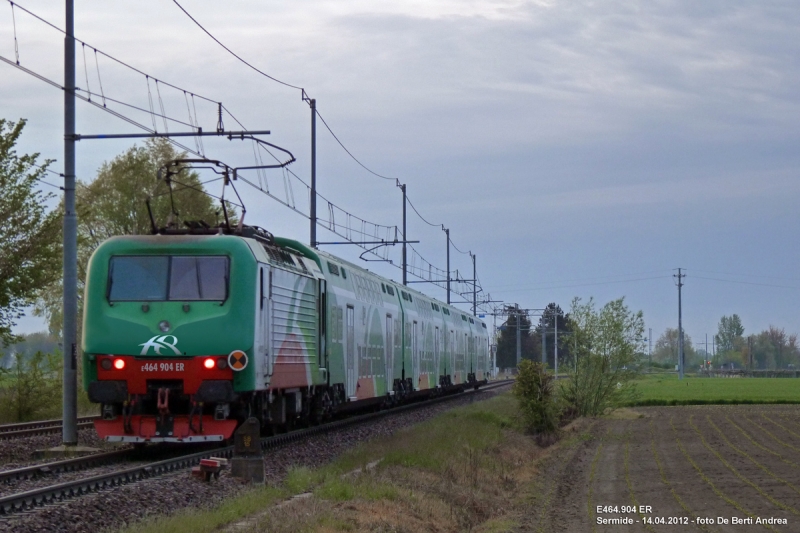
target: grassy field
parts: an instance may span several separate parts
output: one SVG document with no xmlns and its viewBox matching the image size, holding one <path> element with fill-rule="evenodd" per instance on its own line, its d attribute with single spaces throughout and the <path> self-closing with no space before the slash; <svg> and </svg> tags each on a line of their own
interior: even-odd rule
<svg viewBox="0 0 800 533">
<path fill-rule="evenodd" d="M 723 378 L 685 377 L 682 381 L 674 374 L 661 374 L 654 376 L 647 376 L 637 382 L 637 387 L 642 395 L 635 405 L 681 405 L 704 404 L 739 404 L 762 403 L 800 403 L 800 379 L 782 378 Z"/>
<path fill-rule="evenodd" d="M 520 513 L 529 507 L 531 484 L 536 476 L 537 461 L 545 452 L 520 431 L 516 401 L 507 393 L 489 400 L 450 410 L 426 422 L 398 431 L 391 436 L 372 440 L 350 450 L 328 465 L 314 469 L 296 466 L 280 485 L 258 489 L 230 499 L 217 508 L 205 510 L 188 509 L 170 517 L 155 517 L 126 528 L 123 533 L 152 533 L 166 531 L 181 533 L 206 533 L 239 530 L 267 533 L 357 531 L 405 532 L 418 531 L 460 532 L 469 531 L 498 533 L 517 529 Z M 554 450 L 565 442 L 579 442 L 583 436 L 573 431 Z"/>
</svg>

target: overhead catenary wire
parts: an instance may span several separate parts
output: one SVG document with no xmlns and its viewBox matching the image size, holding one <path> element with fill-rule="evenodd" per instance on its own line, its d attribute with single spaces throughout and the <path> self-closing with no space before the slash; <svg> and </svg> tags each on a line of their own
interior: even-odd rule
<svg viewBox="0 0 800 533">
<path fill-rule="evenodd" d="M 653 277 L 637 278 L 611 281 L 568 285 L 550 287 L 528 288 L 520 288 L 512 290 L 499 291 L 495 290 L 494 293 L 498 294 L 514 292 L 516 293 L 521 292 L 529 292 L 558 289 L 580 287 L 605 285 L 623 283 L 671 278 L 669 276 L 655 276 Z"/>
<path fill-rule="evenodd" d="M 283 81 L 264 72 L 245 60 L 240 56 L 234 52 L 213 35 L 182 6 L 177 0 L 173 0 L 176 6 L 196 25 L 219 45 L 241 62 L 253 70 L 275 82 L 294 89 L 303 90 L 303 88 Z"/>
<path fill-rule="evenodd" d="M 695 279 L 707 280 L 730 283 L 747 285 L 767 287 L 780 288 L 796 289 L 800 289 L 800 286 L 793 286 L 761 283 L 736 280 L 730 280 L 715 278 L 699 276 L 696 275 L 692 277 Z"/>
<path fill-rule="evenodd" d="M 92 49 L 95 53 L 102 55 L 110 60 L 135 72 L 143 76 L 148 76 L 154 80 L 157 80 L 164 85 L 176 90 L 183 91 L 184 89 L 178 86 L 149 75 L 145 72 L 97 48 L 89 43 L 75 37 L 73 37 L 76 43 L 87 46 Z M 66 31 L 22 6 L 18 3 L 6 0 L 24 12 L 60 33 L 66 35 Z M 220 103 L 212 99 L 196 93 L 189 91 L 192 95 L 204 100 L 215 105 Z"/>
<path fill-rule="evenodd" d="M 340 146 L 358 165 L 371 174 L 379 178 L 400 183 L 396 179 L 382 175 L 372 170 L 365 165 L 357 158 L 356 158 L 333 131 L 319 112 L 319 110 L 315 108 L 315 112 L 326 128 Z"/>
<path fill-rule="evenodd" d="M 254 71 L 267 78 L 282 85 L 302 91 L 300 96 L 306 101 L 306 92 L 304 88 L 281 80 L 265 72 L 244 59 L 221 41 L 206 28 L 176 0 L 172 0 L 174 4 L 199 28 L 216 43 L 239 61 Z M 394 181 L 399 187 L 399 180 L 383 175 L 372 170 L 359 160 L 344 144 L 327 122 L 315 106 L 314 112 L 317 117 L 319 117 L 325 127 L 339 145 L 358 165 L 371 174 L 382 179 L 389 181 Z M 427 224 L 434 227 L 439 225 L 433 224 L 423 217 L 410 200 L 407 200 L 416 214 Z M 466 253 L 454 246 L 459 252 L 466 255 Z M 287 168 L 285 171 L 294 174 Z M 403 235 L 404 240 L 407 237 Z"/>
<path fill-rule="evenodd" d="M 76 87 L 76 97 L 101 109 L 134 126 L 150 133 L 157 133 L 156 117 L 164 121 L 164 129 L 168 132 L 168 121 L 186 125 L 193 129 L 200 129 L 195 102 L 195 97 L 224 108 L 219 102 L 154 77 L 121 60 L 102 51 L 80 39 L 74 38 L 75 42 L 82 44 L 85 78 L 87 86 L 85 90 Z M 104 56 L 117 64 L 145 77 L 148 93 L 149 111 L 140 107 L 110 97 L 105 94 L 99 67 L 99 54 Z M 189 112 L 190 118 L 189 123 L 167 116 L 160 89 L 161 85 L 183 92 L 188 107 L 188 93 L 192 98 L 192 108 Z M 362 229 L 358 230 L 348 224 L 346 230 L 350 235 L 357 234 L 377 239 L 376 235 L 384 233 L 388 236 L 393 232 L 397 233 L 397 227 L 373 223 L 352 215 L 331 202 L 330 204 L 348 215 L 350 219 L 355 218 L 362 222 Z M 107 102 L 110 102 L 151 115 L 152 129 L 136 120 L 108 107 Z M 95 63 L 98 79 L 99 94 L 92 91 L 88 74 L 88 63 L 84 51 L 87 46 L 95 53 Z M 15 62 L 1 56 L 0 59 L 37 78 L 64 91 L 62 85 L 19 64 L 18 46 L 15 46 Z M 361 162 L 342 142 L 322 116 L 317 112 L 323 123 L 342 149 L 363 168 L 375 176 L 391 181 L 393 179 L 374 172 Z M 14 17 L 14 8 L 18 7 L 24 12 L 62 34 L 67 34 L 62 29 L 23 7 L 8 0 Z M 167 140 L 180 149 L 204 158 L 202 140 L 197 140 L 195 148 L 192 149 L 172 139 Z M 302 91 L 301 87 L 285 83 L 255 68 L 231 51 L 209 33 L 211 37 L 232 54 L 246 64 L 272 80 Z M 307 218 L 294 204 L 293 193 L 287 193 L 287 200 L 283 201 L 271 194 L 269 195 Z M 150 85 L 150 77 L 155 82 L 159 108 L 161 113 L 157 112 Z M 345 231 L 342 225 L 338 225 L 333 221 L 320 221 L 321 227 L 329 226 L 340 231 Z M 434 268 L 439 272 L 446 272 L 434 266 L 415 250 L 416 255 L 429 266 L 429 279 Z M 286 173 L 307 186 L 291 169 L 285 169 Z M 208 33 L 179 3 L 175 2 L 195 23 Z M 422 220 L 431 225 L 436 226 L 427 221 L 412 203 L 412 208 Z M 370 251 L 375 257 L 389 257 L 385 251 L 382 256 Z M 16 27 L 14 18 L 15 45 L 17 41 Z M 94 100 L 94 96 L 99 96 L 99 102 Z M 274 154 L 262 146 L 266 150 L 275 158 Z M 426 278 L 422 275 L 418 275 L 421 280 Z M 226 113 L 233 116 L 226 107 Z M 327 201 L 323 196 L 318 196 Z M 369 229 L 364 225 L 369 224 Z M 291 192 L 291 181 L 289 187 Z"/>
</svg>

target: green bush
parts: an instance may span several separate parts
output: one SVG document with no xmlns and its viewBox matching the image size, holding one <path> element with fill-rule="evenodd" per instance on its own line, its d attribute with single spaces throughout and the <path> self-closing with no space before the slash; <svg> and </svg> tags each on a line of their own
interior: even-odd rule
<svg viewBox="0 0 800 533">
<path fill-rule="evenodd" d="M 576 371 L 570 373 L 570 377 L 563 387 L 563 397 L 564 401 L 575 416 L 598 416 L 604 413 L 606 409 L 618 407 L 634 403 L 638 396 L 637 390 L 633 380 L 637 377 L 636 373 L 624 367 L 615 365 L 614 359 L 601 355 L 587 355 L 579 359 Z"/>
<path fill-rule="evenodd" d="M 3 387 L 0 391 L 0 419 L 5 422 L 22 422 L 34 420 L 53 418 L 61 418 L 61 367 L 60 354 L 47 354 L 40 351 L 32 355 L 17 354 L 14 364 L 6 373 Z"/>
<path fill-rule="evenodd" d="M 527 430 L 538 435 L 549 435 L 557 432 L 561 411 L 554 384 L 554 376 L 546 372 L 545 367 L 541 363 L 523 359 L 519 365 L 517 378 L 513 386 L 513 393 L 518 402 L 521 413 Z"/>
</svg>

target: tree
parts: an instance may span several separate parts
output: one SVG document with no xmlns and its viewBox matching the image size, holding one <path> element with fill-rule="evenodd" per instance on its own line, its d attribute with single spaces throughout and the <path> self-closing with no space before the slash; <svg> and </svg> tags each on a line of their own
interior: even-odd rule
<svg viewBox="0 0 800 533">
<path fill-rule="evenodd" d="M 729 316 L 723 316 L 718 325 L 718 332 L 715 336 L 715 340 L 717 347 L 717 355 L 716 362 L 722 364 L 732 362 L 740 363 L 743 362 L 745 343 L 743 336 L 744 330 L 740 317 L 736 314 Z"/>
<path fill-rule="evenodd" d="M 185 222 L 202 220 L 211 227 L 224 221 L 212 198 L 206 194 L 197 172 L 185 170 L 173 177 L 173 189 L 171 195 L 168 184 L 157 177 L 158 169 L 170 161 L 182 158 L 186 155 L 178 153 L 166 139 L 149 139 L 143 147 L 134 146 L 100 167 L 96 179 L 89 183 L 80 181 L 76 185 L 76 210 L 78 214 L 78 294 L 82 295 L 89 257 L 101 242 L 113 236 L 151 234 L 152 226 L 146 202 L 149 196 L 152 213 L 157 225 L 180 227 Z M 47 317 L 51 334 L 59 334 L 62 327 L 61 280 L 50 285 L 37 304 L 35 314 Z M 237 212 L 228 204 L 228 214 L 232 224 L 237 222 Z M 83 303 L 79 297 L 79 307 Z"/>
<path fill-rule="evenodd" d="M 561 366 L 573 366 L 572 351 L 570 340 L 570 326 L 569 313 L 565 314 L 557 303 L 550 303 L 546 307 L 533 334 L 533 338 L 536 354 L 535 360 L 541 361 L 541 350 L 543 346 L 546 351 L 546 357 L 547 365 L 551 368 L 555 368 L 555 353 L 554 349 L 555 327 L 558 331 L 558 348 L 559 362 Z M 541 343 L 543 335 L 545 343 Z"/>
<path fill-rule="evenodd" d="M 673 365 L 678 364 L 680 346 L 678 329 L 674 328 L 667 328 L 664 333 L 660 336 L 656 342 L 652 355 L 654 361 L 662 364 L 667 363 Z M 691 337 L 684 330 L 684 358 L 687 368 L 700 365 L 702 360 L 693 346 Z"/>
<path fill-rule="evenodd" d="M 11 368 L 7 373 L 6 385 L 0 390 L 0 418 L 5 422 L 21 422 L 57 416 L 61 408 L 60 402 L 61 396 L 61 357 L 58 352 L 47 354 L 39 351 L 25 358 L 21 353 L 15 354 L 14 362 Z"/>
<path fill-rule="evenodd" d="M 33 302 L 40 289 L 58 277 L 61 267 L 58 257 L 58 244 L 60 237 L 60 219 L 56 211 L 47 211 L 45 203 L 54 196 L 38 191 L 39 181 L 50 161 L 45 161 L 41 167 L 37 164 L 38 153 L 19 156 L 14 149 L 26 122 L 23 118 L 15 123 L 0 119 L 0 210 L 0 311 L 0 343 L 5 346 L 19 339 L 12 332 L 16 320 L 24 315 L 23 308 Z"/>
<path fill-rule="evenodd" d="M 555 376 L 547 371 L 543 363 L 527 360 L 520 361 L 518 376 L 513 386 L 512 392 L 517 400 L 526 428 L 538 436 L 540 445 L 545 442 L 541 438 L 554 433 L 558 430 L 560 407 L 555 388 Z"/>
<path fill-rule="evenodd" d="M 496 363 L 499 368 L 517 368 L 516 348 L 518 323 L 517 320 L 519 317 L 519 328 L 521 336 L 521 359 L 535 360 L 535 342 L 531 335 L 531 320 L 523 313 L 519 314 L 511 314 L 506 321 L 500 328 L 500 334 L 497 344 L 497 361 Z"/>
<path fill-rule="evenodd" d="M 564 398 L 575 415 L 594 416 L 601 414 L 608 408 L 613 408 L 635 399 L 637 394 L 633 380 L 638 376 L 635 365 L 644 345 L 644 323 L 642 311 L 631 312 L 621 298 L 607 303 L 599 311 L 595 309 L 594 300 L 590 298 L 585 304 L 578 297 L 572 301 L 570 316 L 574 353 L 578 360 L 577 369 L 572 372 L 564 390 Z"/>
<path fill-rule="evenodd" d="M 800 357 L 797 341 L 797 335 L 787 335 L 783 329 L 771 326 L 766 330 L 762 331 L 751 340 L 752 362 L 755 369 L 773 370 L 778 369 L 785 369 L 791 364 L 796 366 Z"/>
</svg>

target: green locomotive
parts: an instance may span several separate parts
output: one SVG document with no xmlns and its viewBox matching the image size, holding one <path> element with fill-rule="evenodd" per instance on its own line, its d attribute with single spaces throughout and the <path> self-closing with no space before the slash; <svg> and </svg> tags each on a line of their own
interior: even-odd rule
<svg viewBox="0 0 800 533">
<path fill-rule="evenodd" d="M 115 237 L 98 246 L 89 263 L 85 294 L 83 342 L 84 383 L 91 401 L 101 404 L 102 417 L 94 423 L 99 436 L 111 442 L 202 442 L 228 439 L 243 419 L 257 416 L 265 430 L 283 430 L 297 424 L 315 423 L 346 410 L 374 404 L 392 405 L 418 395 L 438 394 L 484 383 L 490 366 L 488 329 L 484 321 L 334 256 L 254 227 L 162 231 L 155 235 Z"/>
</svg>

